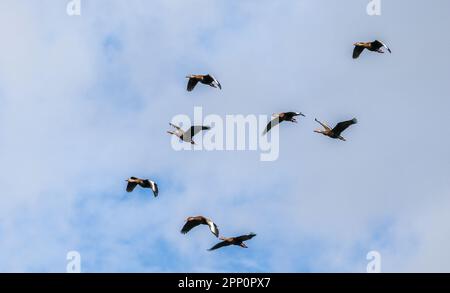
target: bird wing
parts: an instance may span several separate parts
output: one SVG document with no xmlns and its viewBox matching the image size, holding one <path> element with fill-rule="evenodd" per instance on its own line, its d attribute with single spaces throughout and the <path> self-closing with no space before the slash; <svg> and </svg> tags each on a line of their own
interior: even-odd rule
<svg viewBox="0 0 450 293">
<path fill-rule="evenodd" d="M 195 219 L 193 220 L 191 220 L 187 221 L 181 230 L 181 233 L 185 234 L 187 233 L 192 229 L 197 226 L 201 224 L 201 220 Z"/>
<path fill-rule="evenodd" d="M 382 47 L 383 47 L 383 43 L 377 40 L 376 40 L 372 42 L 371 45 L 372 49 L 378 50 L 379 49 Z"/>
<path fill-rule="evenodd" d="M 353 59 L 357 59 L 361 54 L 364 50 L 365 48 L 361 46 L 355 46 L 355 47 L 353 51 Z"/>
<path fill-rule="evenodd" d="M 391 51 L 389 47 L 382 42 L 378 40 L 377 40 L 372 43 L 373 48 L 377 50 L 383 47 L 387 49 L 390 54 L 391 52 Z"/>
<path fill-rule="evenodd" d="M 202 81 L 207 84 L 213 83 L 215 80 L 215 79 L 212 75 L 208 74 L 207 75 L 203 75 L 203 77 Z"/>
<path fill-rule="evenodd" d="M 236 241 L 240 242 L 249 240 L 256 236 L 256 234 L 255 233 L 251 233 L 247 235 L 244 235 L 236 237 L 235 238 Z"/>
<path fill-rule="evenodd" d="M 187 91 L 189 91 L 189 92 L 193 90 L 197 84 L 198 83 L 198 79 L 194 78 L 189 78 L 188 84 L 187 87 Z"/>
<path fill-rule="evenodd" d="M 220 242 L 215 245 L 211 248 L 210 247 L 209 251 L 212 251 L 220 248 L 223 247 L 231 245 L 231 243 L 227 241 L 224 241 Z"/>
<path fill-rule="evenodd" d="M 285 112 L 284 115 L 286 120 L 289 120 L 297 116 L 303 115 L 301 113 L 297 112 Z"/>
<path fill-rule="evenodd" d="M 171 123 L 168 124 L 178 130 L 180 130 L 182 129 L 178 126 Z"/>
<path fill-rule="evenodd" d="M 220 89 L 222 89 L 222 87 L 219 81 L 213 76 L 209 74 L 203 77 L 203 80 L 205 83 L 214 85 Z"/>
<path fill-rule="evenodd" d="M 217 237 L 219 237 L 219 231 L 217 225 L 212 221 L 208 219 L 206 221 L 209 227 L 211 232 Z"/>
<path fill-rule="evenodd" d="M 383 47 L 387 49 L 389 53 L 392 53 L 391 49 L 386 45 L 387 44 L 382 43 Z"/>
<path fill-rule="evenodd" d="M 332 130 L 334 134 L 339 136 L 340 134 L 350 126 L 357 123 L 357 119 L 355 118 L 353 119 L 348 121 L 344 121 L 337 124 Z"/>
<path fill-rule="evenodd" d="M 212 79 L 212 83 L 216 85 L 219 89 L 222 89 L 222 87 L 220 83 L 214 76 L 210 75 L 207 75 Z"/>
<path fill-rule="evenodd" d="M 128 182 L 126 189 L 127 192 L 132 192 L 137 185 L 137 183 L 133 182 Z M 133 177 L 130 178 L 133 179 Z"/>
<path fill-rule="evenodd" d="M 327 125 L 326 124 L 321 122 L 317 119 L 314 120 L 321 125 L 323 127 L 324 127 L 325 130 L 331 130 L 331 128 Z"/>
<path fill-rule="evenodd" d="M 272 119 L 267 125 L 264 131 L 263 130 L 263 135 L 267 134 L 271 129 L 273 127 L 279 124 L 280 123 L 280 119 L 278 115 L 277 114 L 276 118 Z"/>
<path fill-rule="evenodd" d="M 301 114 L 298 112 L 285 112 L 285 114 L 288 118 L 298 116 Z"/>
<path fill-rule="evenodd" d="M 153 192 L 155 198 L 156 197 L 157 197 L 159 192 L 158 188 L 158 184 L 157 186 L 156 182 L 152 181 L 150 181 L 151 188 Z"/>
<path fill-rule="evenodd" d="M 191 128 L 184 134 L 189 135 L 190 135 L 191 139 L 193 137 L 200 132 L 204 130 L 208 130 L 211 128 L 208 126 L 191 126 Z"/>
</svg>

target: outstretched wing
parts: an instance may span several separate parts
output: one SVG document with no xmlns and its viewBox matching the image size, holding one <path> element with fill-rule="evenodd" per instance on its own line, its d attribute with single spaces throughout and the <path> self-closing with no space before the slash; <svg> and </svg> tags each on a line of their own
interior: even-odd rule
<svg viewBox="0 0 450 293">
<path fill-rule="evenodd" d="M 201 220 L 193 219 L 195 220 L 190 220 L 186 222 L 184 226 L 183 227 L 182 226 L 181 233 L 185 234 L 187 233 L 192 229 L 197 226 L 201 224 Z"/>
<path fill-rule="evenodd" d="M 235 236 L 235 240 L 239 241 L 240 242 L 249 240 L 256 236 L 256 234 L 255 233 L 251 233 L 249 234 L 236 237 Z"/>
<path fill-rule="evenodd" d="M 280 123 L 280 119 L 278 115 L 268 123 L 264 131 L 263 130 L 263 135 L 267 134 L 271 129 L 271 128 L 276 126 Z"/>
<path fill-rule="evenodd" d="M 191 126 L 191 127 L 186 133 L 188 136 L 189 134 L 191 138 L 193 137 L 200 132 L 204 130 L 208 130 L 211 128 L 208 126 Z"/>
<path fill-rule="evenodd" d="M 217 225 L 212 221 L 208 219 L 206 221 L 208 225 L 211 232 L 217 237 L 219 237 L 219 231 Z"/>
<path fill-rule="evenodd" d="M 361 46 L 355 46 L 355 47 L 353 51 L 353 59 L 357 59 L 361 54 L 364 50 L 365 48 Z"/>
<path fill-rule="evenodd" d="M 194 78 L 190 77 L 192 78 L 189 78 L 187 87 L 187 91 L 189 91 L 189 92 L 193 90 L 197 84 L 198 83 L 198 79 Z"/>
<path fill-rule="evenodd" d="M 154 197 L 157 197 L 159 192 L 158 188 L 158 184 L 157 186 L 156 182 L 152 181 L 150 181 L 150 185 L 154 195 Z"/>
<path fill-rule="evenodd" d="M 338 123 L 332 130 L 335 135 L 340 136 L 340 134 L 350 126 L 357 123 L 357 119 L 355 118 L 351 120 Z"/>
<path fill-rule="evenodd" d="M 208 250 L 211 251 L 227 246 L 231 245 L 231 243 L 227 241 L 224 241 L 220 242 L 215 245 Z"/>
<path fill-rule="evenodd" d="M 377 40 L 372 43 L 372 47 L 377 50 L 383 47 L 387 49 L 389 53 L 392 53 L 390 48 L 382 42 L 378 40 Z"/>
<path fill-rule="evenodd" d="M 178 126 L 171 123 L 168 124 L 178 130 L 180 130 L 182 129 Z"/>
<path fill-rule="evenodd" d="M 126 189 L 127 192 L 132 192 L 137 185 L 137 183 L 133 182 L 128 182 Z"/>
<path fill-rule="evenodd" d="M 206 77 L 209 81 L 209 83 L 211 83 L 220 89 L 222 89 L 222 87 L 219 81 L 213 76 L 208 74 Z"/>
<path fill-rule="evenodd" d="M 331 130 L 331 128 L 327 125 L 324 123 L 323 123 L 317 119 L 314 120 L 321 125 L 325 130 Z"/>
<path fill-rule="evenodd" d="M 301 113 L 297 112 L 285 112 L 286 119 L 290 119 L 297 116 L 301 115 Z"/>
</svg>

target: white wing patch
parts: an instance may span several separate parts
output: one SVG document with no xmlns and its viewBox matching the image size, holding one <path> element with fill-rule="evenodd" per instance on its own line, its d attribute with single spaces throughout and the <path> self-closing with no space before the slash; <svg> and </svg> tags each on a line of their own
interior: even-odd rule
<svg viewBox="0 0 450 293">
<path fill-rule="evenodd" d="M 153 191 L 155 197 L 158 196 L 158 189 L 157 185 L 154 181 L 150 181 L 152 191 Z"/>
<path fill-rule="evenodd" d="M 219 232 L 216 224 L 211 221 L 212 220 L 207 220 L 207 223 L 212 233 L 217 237 L 219 236 Z"/>
<path fill-rule="evenodd" d="M 212 82 L 215 86 L 216 87 L 220 88 L 221 90 L 221 85 L 220 83 L 214 76 L 210 75 L 210 76 L 213 80 L 213 82 Z"/>
<path fill-rule="evenodd" d="M 380 42 L 383 46 L 383 47 L 387 49 L 390 54 L 391 52 L 391 51 L 389 47 L 387 45 L 380 41 Z"/>
</svg>

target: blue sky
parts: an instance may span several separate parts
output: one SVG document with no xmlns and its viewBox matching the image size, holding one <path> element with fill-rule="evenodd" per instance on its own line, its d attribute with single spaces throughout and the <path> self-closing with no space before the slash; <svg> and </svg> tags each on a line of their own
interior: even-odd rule
<svg viewBox="0 0 450 293">
<path fill-rule="evenodd" d="M 382 0 L 382 16 L 370 17 L 365 13 L 368 0 L 333 1 L 329 0 L 240 1 L 178 0 L 108 0 L 82 1 L 81 16 L 68 17 L 64 0 L 26 1 L 3 0 L 0 4 L 0 32 L 3 38 L 0 59 L 0 152 L 2 192 L 0 198 L 0 272 L 65 272 L 67 251 L 79 250 L 84 272 L 365 272 L 367 252 L 377 249 L 381 254 L 383 272 L 450 272 L 450 233 L 448 212 L 450 205 L 450 140 L 445 127 L 448 123 L 450 58 L 445 49 L 449 44 L 449 1 Z M 298 125 L 281 125 L 280 158 L 274 162 L 260 162 L 258 152 L 173 152 L 167 133 L 168 123 L 176 114 L 193 115 L 194 106 L 201 106 L 206 114 L 268 114 L 289 110 L 301 111 L 307 115 Z M 186 217 L 199 214 L 213 218 L 225 236 L 254 232 L 259 235 L 248 242 L 249 250 L 232 247 L 211 253 L 205 250 L 217 242 L 206 229 L 198 229 L 186 236 L 179 233 Z M 347 142 L 336 141 L 314 134 L 314 117 L 333 123 L 356 116 L 360 123 L 346 133 Z M 354 41 L 384 40 L 394 50 L 392 55 L 365 54 L 355 62 L 351 57 Z M 222 81 L 223 91 L 200 87 L 193 93 L 185 92 L 186 74 L 210 72 Z M 161 187 L 157 200 L 144 191 L 126 194 L 124 180 L 132 175 L 155 179 Z"/>
</svg>

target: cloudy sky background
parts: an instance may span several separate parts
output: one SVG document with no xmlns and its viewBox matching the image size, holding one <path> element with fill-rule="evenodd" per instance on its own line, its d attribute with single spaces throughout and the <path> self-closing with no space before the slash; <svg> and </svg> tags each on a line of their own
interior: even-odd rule
<svg viewBox="0 0 450 293">
<path fill-rule="evenodd" d="M 381 253 L 383 272 L 450 272 L 450 157 L 449 118 L 450 72 L 449 1 L 382 0 L 382 17 L 369 17 L 366 13 L 367 0 L 336 1 L 332 0 L 216 0 L 82 0 L 81 16 L 69 17 L 66 13 L 67 0 L 22 1 L 4 0 L 0 2 L 0 166 L 0 272 L 65 272 L 67 251 L 76 250 L 81 253 L 83 272 L 366 272 L 366 253 L 375 249 Z M 259 152 L 173 152 L 167 133 L 169 121 L 177 114 L 193 115 L 194 106 L 202 106 L 204 114 L 268 114 L 289 110 L 301 111 L 307 115 L 298 125 L 282 124 L 280 158 L 274 162 L 259 162 Z M 205 250 L 217 242 L 203 226 L 186 236 L 179 233 L 186 217 L 200 214 L 213 218 L 226 237 L 255 231 L 259 236 L 248 242 L 249 250 L 232 247 L 211 253 Z M 356 116 L 360 122 L 345 133 L 348 142 L 335 141 L 313 133 L 315 116 L 332 124 Z M 210 72 L 222 81 L 223 92 L 200 86 L 193 94 L 185 92 L 185 74 Z M 392 55 L 364 54 L 355 62 L 351 57 L 354 42 L 381 39 L 392 47 Z M 146 191 L 124 192 L 126 177 L 133 176 L 153 178 L 160 184 L 160 196 L 156 200 Z"/>
</svg>

